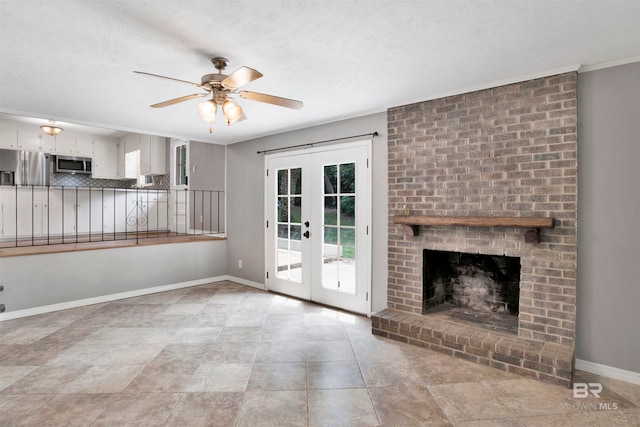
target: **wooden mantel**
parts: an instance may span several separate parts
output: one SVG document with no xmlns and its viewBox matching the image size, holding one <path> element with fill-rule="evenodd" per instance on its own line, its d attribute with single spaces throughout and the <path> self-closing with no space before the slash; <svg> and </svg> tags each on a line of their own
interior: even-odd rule
<svg viewBox="0 0 640 427">
<path fill-rule="evenodd" d="M 404 225 L 408 235 L 413 236 L 419 236 L 419 226 L 455 226 L 478 227 L 508 227 L 523 228 L 527 229 L 525 236 L 525 241 L 529 243 L 540 243 L 540 228 L 554 228 L 554 218 L 522 217 L 494 217 L 472 216 L 433 216 L 411 215 L 397 215 L 393 217 L 393 223 Z"/>
</svg>

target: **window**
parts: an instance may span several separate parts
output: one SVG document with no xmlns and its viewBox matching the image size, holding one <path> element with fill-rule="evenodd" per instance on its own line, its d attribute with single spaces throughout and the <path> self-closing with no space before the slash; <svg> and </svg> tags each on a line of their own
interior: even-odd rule
<svg viewBox="0 0 640 427">
<path fill-rule="evenodd" d="M 174 145 L 173 152 L 173 185 L 177 187 L 180 186 L 185 186 L 188 184 L 187 169 L 187 144 L 185 143 Z"/>
<path fill-rule="evenodd" d="M 153 176 L 149 175 L 141 175 L 138 180 L 138 186 L 141 187 L 148 187 L 153 186 Z"/>
</svg>

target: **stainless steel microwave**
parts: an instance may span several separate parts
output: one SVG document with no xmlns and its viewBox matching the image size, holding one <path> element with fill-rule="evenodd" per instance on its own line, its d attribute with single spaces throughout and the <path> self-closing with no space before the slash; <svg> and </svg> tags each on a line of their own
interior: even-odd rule
<svg viewBox="0 0 640 427">
<path fill-rule="evenodd" d="M 55 156 L 55 172 L 58 173 L 86 174 L 92 174 L 92 159 L 88 158 L 75 157 L 63 156 Z"/>
</svg>

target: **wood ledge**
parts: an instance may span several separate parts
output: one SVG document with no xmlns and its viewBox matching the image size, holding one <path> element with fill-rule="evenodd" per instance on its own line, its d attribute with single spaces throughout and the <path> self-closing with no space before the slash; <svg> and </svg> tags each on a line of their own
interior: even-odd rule
<svg viewBox="0 0 640 427">
<path fill-rule="evenodd" d="M 508 227 L 523 228 L 527 229 L 525 236 L 526 243 L 540 243 L 540 228 L 554 228 L 555 224 L 554 218 L 526 217 L 495 217 L 473 216 L 433 216 L 411 215 L 397 215 L 392 218 L 393 223 L 403 225 L 407 234 L 414 237 L 419 236 L 419 226 L 455 226 L 478 227 Z"/>
</svg>

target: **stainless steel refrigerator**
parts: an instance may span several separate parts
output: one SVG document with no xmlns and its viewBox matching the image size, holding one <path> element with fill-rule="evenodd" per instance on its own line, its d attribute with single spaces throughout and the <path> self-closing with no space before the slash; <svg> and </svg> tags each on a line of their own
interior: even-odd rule
<svg viewBox="0 0 640 427">
<path fill-rule="evenodd" d="M 2 179 L 5 184 L 22 185 L 44 186 L 49 185 L 50 175 L 50 165 L 49 156 L 45 153 L 20 150 L 12 150 L 0 149 L 0 171 L 6 178 Z"/>
</svg>

